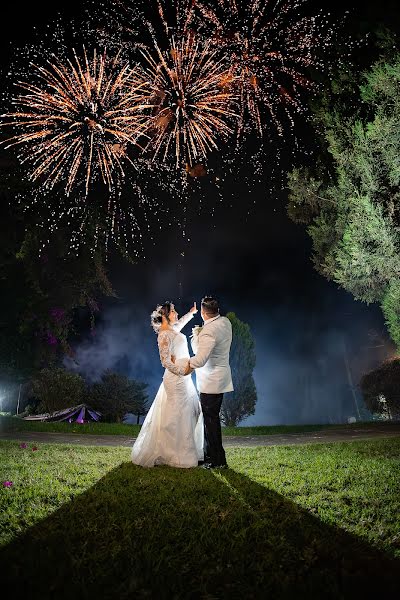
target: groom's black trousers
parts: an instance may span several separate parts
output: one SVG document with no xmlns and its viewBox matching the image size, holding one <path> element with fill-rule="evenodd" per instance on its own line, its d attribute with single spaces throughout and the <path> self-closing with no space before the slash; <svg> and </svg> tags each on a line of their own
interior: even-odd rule
<svg viewBox="0 0 400 600">
<path fill-rule="evenodd" d="M 226 458 L 224 449 L 222 445 L 222 437 L 220 419 L 219 415 L 223 398 L 223 394 L 212 394 L 200 393 L 200 399 L 204 421 L 204 448 L 205 462 L 210 462 L 215 465 L 226 465 Z"/>
</svg>

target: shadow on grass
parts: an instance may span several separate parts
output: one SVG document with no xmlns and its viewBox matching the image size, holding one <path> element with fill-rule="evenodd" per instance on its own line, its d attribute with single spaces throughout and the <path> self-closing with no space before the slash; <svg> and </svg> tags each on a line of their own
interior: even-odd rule
<svg viewBox="0 0 400 600">
<path fill-rule="evenodd" d="M 365 541 L 325 524 L 286 498 L 231 470 L 218 473 L 199 469 L 183 470 L 161 467 L 148 470 L 125 463 L 109 473 L 94 486 L 30 529 L 0 552 L 3 591 L 10 584 L 12 597 L 41 598 L 115 598 L 121 600 L 128 598 L 241 598 L 245 600 L 256 598 L 348 598 L 365 597 L 394 598 L 400 582 L 400 562 L 371 547 Z"/>
</svg>

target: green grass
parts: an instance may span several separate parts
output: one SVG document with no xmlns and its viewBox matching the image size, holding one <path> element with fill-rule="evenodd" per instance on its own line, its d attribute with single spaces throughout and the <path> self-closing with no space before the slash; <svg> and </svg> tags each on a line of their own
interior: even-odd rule
<svg viewBox="0 0 400 600">
<path fill-rule="evenodd" d="M 114 423 L 91 423 L 83 424 L 59 422 L 49 422 L 51 423 L 32 421 L 27 421 L 17 417 L 9 416 L 7 417 L 0 417 L 0 431 L 8 432 L 19 431 L 47 432 L 66 433 L 92 434 L 97 435 L 123 435 L 136 437 L 140 430 L 140 425 L 133 425 Z"/>
<path fill-rule="evenodd" d="M 331 429 L 338 430 L 366 429 L 373 428 L 380 428 L 384 427 L 388 430 L 399 427 L 399 422 L 373 421 L 371 422 L 360 422 L 352 424 L 316 424 L 294 425 L 253 426 L 243 427 L 222 427 L 223 435 L 230 436 L 245 436 L 268 435 L 280 434 L 301 433 L 314 432 Z"/>
<path fill-rule="evenodd" d="M 64 423 L 50 423 L 30 421 L 26 421 L 18 417 L 6 416 L 0 416 L 0 431 L 9 432 L 18 431 L 51 432 L 88 434 L 101 435 L 124 435 L 133 437 L 137 436 L 140 430 L 140 425 L 133 425 L 113 423 L 92 423 L 88 424 Z M 328 429 L 354 429 L 380 427 L 384 427 L 388 429 L 392 427 L 398 427 L 398 423 L 394 423 L 379 421 L 351 424 L 320 424 L 298 425 L 257 426 L 249 427 L 223 427 L 222 430 L 224 436 L 244 436 L 267 435 L 294 433 L 302 433 L 320 431 Z"/>
<path fill-rule="evenodd" d="M 129 463 L 129 449 L 62 445 L 39 445 L 38 450 L 21 449 L 17 442 L 0 442 L 0 480 L 13 480 L 13 488 L 0 488 L 0 563 L 2 571 L 2 589 L 11 584 L 13 597 L 28 589 L 30 598 L 114 598 L 120 600 L 131 598 L 256 598 L 346 598 L 365 597 L 394 598 L 400 582 L 400 439 L 303 446 L 256 448 L 231 448 L 226 451 L 231 469 L 218 472 L 199 469 L 183 470 L 165 467 L 143 469 Z"/>
</svg>

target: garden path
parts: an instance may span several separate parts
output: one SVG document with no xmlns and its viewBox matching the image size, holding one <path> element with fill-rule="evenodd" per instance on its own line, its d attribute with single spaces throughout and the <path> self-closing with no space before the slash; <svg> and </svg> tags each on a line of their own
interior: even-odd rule
<svg viewBox="0 0 400 600">
<path fill-rule="evenodd" d="M 245 436 L 223 436 L 224 447 L 243 446 L 247 447 L 258 446 L 293 445 L 302 444 L 341 442 L 382 438 L 400 437 L 400 422 L 397 427 L 392 424 L 389 432 L 384 426 L 380 428 L 375 425 L 369 429 L 364 427 L 359 429 L 353 428 L 349 430 L 340 429 L 336 430 L 332 429 L 312 432 L 281 434 Z M 93 446 L 131 446 L 136 438 L 130 436 L 118 435 L 67 434 L 63 433 L 22 431 L 20 432 L 0 432 L 0 440 L 15 440 L 23 442 L 70 444 Z"/>
</svg>

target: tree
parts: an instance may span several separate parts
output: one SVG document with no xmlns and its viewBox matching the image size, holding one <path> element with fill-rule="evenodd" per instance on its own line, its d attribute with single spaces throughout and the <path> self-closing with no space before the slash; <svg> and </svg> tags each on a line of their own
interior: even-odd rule
<svg viewBox="0 0 400 600">
<path fill-rule="evenodd" d="M 136 380 L 131 380 L 125 376 L 108 370 L 103 373 L 100 382 L 97 382 L 92 385 L 89 393 L 90 399 L 89 403 L 96 409 L 102 412 L 104 421 L 113 422 L 122 422 L 125 415 L 129 412 L 139 416 L 147 413 L 147 395 L 145 391 L 147 384 Z"/>
<path fill-rule="evenodd" d="M 360 385 L 366 406 L 373 413 L 380 413 L 392 419 L 400 419 L 400 359 L 398 359 L 388 360 L 377 368 L 363 375 L 360 382 Z"/>
<path fill-rule="evenodd" d="M 13 380 L 20 376 L 28 377 L 41 368 L 50 366 L 60 362 L 65 353 L 71 354 L 70 339 L 75 332 L 74 319 L 78 310 L 85 309 L 88 321 L 94 322 L 94 316 L 98 309 L 98 298 L 114 294 L 104 268 L 104 258 L 100 250 L 92 254 L 89 248 L 84 247 L 75 255 L 69 251 L 67 231 L 58 231 L 53 233 L 46 249 L 40 253 L 40 238 L 32 228 L 26 232 L 22 245 L 9 236 L 3 237 L 0 246 L 0 278 L 7 282 L 0 298 L 0 311 L 2 316 L 0 320 L 0 376 Z"/>
<path fill-rule="evenodd" d="M 135 405 L 133 410 L 129 411 L 136 415 L 137 419 L 137 424 L 141 423 L 140 422 L 140 417 L 146 415 L 148 411 L 148 396 L 145 391 L 148 386 L 146 383 L 135 380 L 130 380 L 132 388 L 132 394 L 134 398 Z"/>
<path fill-rule="evenodd" d="M 99 300 L 104 295 L 109 296 L 114 294 L 105 269 L 104 246 L 99 239 L 99 245 L 82 243 L 78 250 L 71 248 L 74 231 L 68 226 L 69 216 L 55 232 L 49 225 L 52 207 L 57 198 L 48 197 L 48 202 L 36 203 L 32 201 L 33 190 L 32 183 L 27 181 L 21 165 L 15 157 L 0 147 L 0 196 L 1 204 L 0 233 L 0 281 L 1 285 L 0 304 L 0 377 L 2 381 L 26 381 L 42 368 L 59 363 L 65 353 L 71 353 L 70 341 L 75 332 L 76 315 L 82 312 L 93 323 Z M 92 222 L 89 229 L 103 230 Z"/>
<path fill-rule="evenodd" d="M 400 174 L 400 54 L 390 62 L 379 61 L 364 75 L 359 90 L 359 108 L 351 118 L 344 112 L 340 102 L 332 107 L 326 107 L 318 113 L 326 144 L 320 151 L 323 158 L 312 171 L 306 168 L 295 169 L 289 176 L 289 197 L 288 212 L 293 221 L 307 225 L 313 245 L 313 260 L 316 270 L 328 279 L 334 281 L 353 295 L 355 299 L 368 303 L 380 303 L 391 337 L 400 349 Z"/>
<path fill-rule="evenodd" d="M 256 387 L 253 376 L 253 372 L 256 362 L 255 343 L 251 333 L 249 325 L 239 320 L 233 311 L 227 314 L 232 326 L 232 334 L 233 334 L 230 358 L 234 391 L 225 394 L 224 397 L 221 410 L 221 416 L 223 423 L 227 426 L 237 426 L 239 422 L 248 416 L 254 414 L 257 397 Z"/>
<path fill-rule="evenodd" d="M 95 313 L 99 311 L 97 300 L 102 295 L 112 296 L 114 292 L 105 272 L 103 253 L 99 250 L 93 253 L 88 247 L 82 246 L 76 254 L 71 253 L 69 246 L 69 231 L 59 230 L 52 235 L 45 251 L 40 253 L 40 239 L 33 230 L 27 234 L 16 258 L 24 264 L 27 283 L 31 290 L 30 301 L 25 311 L 20 317 L 20 332 L 29 334 L 37 343 L 37 359 L 46 365 L 56 362 L 66 354 L 72 354 L 69 342 L 71 335 L 75 333 L 74 316 L 78 309 L 85 308 L 93 323 Z"/>
<path fill-rule="evenodd" d="M 46 368 L 41 370 L 32 382 L 32 387 L 33 393 L 40 402 L 40 411 L 50 413 L 80 404 L 84 399 L 86 388 L 85 382 L 80 375 L 65 370 L 61 368 Z"/>
</svg>

